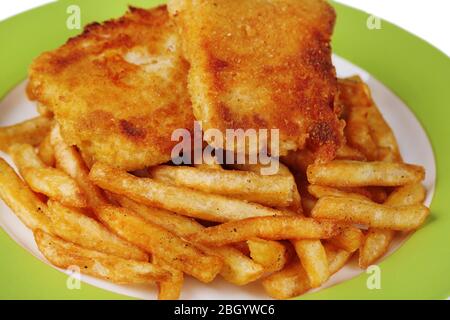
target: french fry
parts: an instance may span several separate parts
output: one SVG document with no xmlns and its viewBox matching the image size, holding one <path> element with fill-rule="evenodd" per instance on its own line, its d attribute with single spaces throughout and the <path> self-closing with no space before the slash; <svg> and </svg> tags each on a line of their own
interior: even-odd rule
<svg viewBox="0 0 450 320">
<path fill-rule="evenodd" d="M 328 280 L 330 275 L 326 253 L 324 248 L 320 240 L 296 240 L 291 242 L 292 243 L 299 258 L 300 262 L 308 277 L 310 286 L 314 288 L 318 287 Z"/>
<path fill-rule="evenodd" d="M 133 244 L 153 254 L 163 260 L 172 267 L 191 275 L 201 281 L 207 283 L 212 281 L 220 271 L 222 267 L 222 261 L 217 257 L 204 254 L 195 247 L 174 234 L 157 225 L 147 221 L 132 211 L 124 208 L 109 206 L 103 206 L 95 209 L 96 214 L 99 219 L 112 230 L 120 236 Z"/>
<path fill-rule="evenodd" d="M 399 163 L 377 162 L 339 161 L 330 162 L 325 164 L 316 164 L 309 166 L 307 171 L 308 181 L 312 184 L 323 185 L 335 187 L 355 187 L 376 186 L 395 187 L 420 182 L 425 178 L 424 168 L 420 166 L 411 165 Z"/>
<path fill-rule="evenodd" d="M 184 273 L 181 271 L 171 267 L 165 262 L 157 257 L 153 257 L 153 261 L 152 262 L 156 265 L 161 267 L 165 270 L 169 271 L 170 275 L 169 279 L 160 281 L 158 283 L 158 290 L 159 288 L 158 296 L 158 300 L 177 300 L 180 298 L 182 289 L 184 282 Z"/>
<path fill-rule="evenodd" d="M 370 265 L 374 263 L 386 253 L 395 235 L 395 231 L 392 230 L 371 228 L 366 235 L 363 243 L 360 249 L 359 260 L 359 264 L 361 268 L 365 269 Z M 384 205 L 395 206 L 405 206 L 419 204 L 423 202 L 426 196 L 425 188 L 419 183 L 415 184 L 409 185 L 394 190 L 389 196 Z"/>
<path fill-rule="evenodd" d="M 107 229 L 101 224 L 95 220 L 85 215 L 81 212 L 75 209 L 66 207 L 55 201 L 49 200 L 48 204 L 48 214 L 51 220 L 54 234 L 65 240 L 81 246 L 85 248 L 98 251 L 126 259 L 142 261 L 148 261 L 148 255 L 143 251 L 118 237 Z"/>
<path fill-rule="evenodd" d="M 341 160 L 348 160 L 363 161 L 367 160 L 364 154 L 357 149 L 353 148 L 346 144 L 344 144 L 337 150 L 336 159 Z"/>
<path fill-rule="evenodd" d="M 426 197 L 426 190 L 420 182 L 415 184 L 407 185 L 396 189 L 390 194 L 384 204 L 391 206 L 405 206 L 418 204 L 423 203 Z"/>
<path fill-rule="evenodd" d="M 316 185 L 309 185 L 308 188 L 308 192 L 314 197 L 319 199 L 328 196 L 341 197 L 357 199 L 361 200 L 370 201 L 371 199 L 359 193 L 353 192 L 341 191 L 343 190 L 331 187 Z"/>
<path fill-rule="evenodd" d="M 285 246 L 279 242 L 260 239 L 255 238 L 247 241 L 250 253 L 250 257 L 257 263 L 264 267 L 265 272 L 274 272 L 278 271 L 282 269 L 286 263 L 288 259 L 288 254 Z"/>
<path fill-rule="evenodd" d="M 52 128 L 51 135 L 51 143 L 54 149 L 57 166 L 67 173 L 71 177 L 76 181 L 83 191 L 84 195 L 86 196 L 89 207 L 93 208 L 108 204 L 108 203 L 102 191 L 89 180 L 89 171 L 77 150 L 73 147 L 67 145 L 62 138 L 59 127 L 57 125 Z"/>
<path fill-rule="evenodd" d="M 8 152 L 9 147 L 14 144 L 26 143 L 35 146 L 42 142 L 42 141 L 45 136 L 50 130 L 52 124 L 52 120 L 44 117 L 38 117 L 15 125 L 7 127 L 0 128 L 0 150 L 4 152 Z"/>
<path fill-rule="evenodd" d="M 359 249 L 363 242 L 364 236 L 361 230 L 353 226 L 348 226 L 343 228 L 342 232 L 333 238 L 329 239 L 329 243 L 333 244 L 336 247 L 345 250 L 349 252 L 354 252 Z"/>
<path fill-rule="evenodd" d="M 287 299 L 295 297 L 306 292 L 312 288 L 308 275 L 299 260 L 292 263 L 282 270 L 267 277 L 262 283 L 265 290 L 268 295 L 276 299 Z M 343 250 L 337 249 L 325 242 L 324 246 L 328 263 L 328 267 L 330 275 L 334 274 L 342 268 L 351 256 L 352 254 Z"/>
<path fill-rule="evenodd" d="M 33 191 L 44 194 L 50 198 L 57 200 L 69 206 L 78 207 L 86 207 L 87 203 L 86 199 L 82 191 L 76 182 L 64 172 L 58 169 L 47 167 L 38 156 L 32 146 L 28 144 L 15 144 L 10 147 L 9 152 L 24 179 Z"/>
<path fill-rule="evenodd" d="M 87 249 L 63 240 L 37 229 L 34 233 L 35 239 L 39 249 L 44 256 L 54 265 L 59 268 L 66 269 L 72 266 L 78 266 L 82 273 L 109 280 L 119 284 L 131 284 L 150 283 L 156 281 L 161 281 L 169 278 L 170 274 L 165 270 L 157 266 L 147 262 L 128 260 L 92 250 Z"/>
<path fill-rule="evenodd" d="M 285 215 L 285 212 L 269 208 L 258 204 L 250 203 L 241 200 L 233 199 L 218 195 L 209 194 L 187 188 L 177 187 L 156 181 L 152 179 L 140 178 L 131 175 L 126 172 L 101 163 L 96 163 L 92 168 L 89 176 L 92 182 L 96 184 L 100 187 L 111 192 L 124 195 L 140 203 L 150 206 L 164 209 L 184 215 L 208 221 L 223 222 L 233 220 L 241 220 L 249 217 L 264 216 Z M 114 180 L 109 178 L 114 176 Z"/>
<path fill-rule="evenodd" d="M 352 253 L 345 250 L 344 250 L 337 248 L 331 244 L 327 243 L 324 243 L 324 246 L 326 253 L 329 265 L 329 270 L 331 275 L 332 275 L 338 272 L 341 268 L 345 266 L 345 265 L 352 255 Z"/>
<path fill-rule="evenodd" d="M 56 162 L 56 161 L 52 144 L 51 143 L 51 139 L 50 134 L 49 132 L 38 147 L 38 155 L 43 162 L 48 166 L 50 167 L 54 167 Z"/>
<path fill-rule="evenodd" d="M 270 217 L 262 217 L 250 218 L 238 221 L 234 221 L 208 228 L 201 232 L 194 234 L 189 239 L 193 241 L 202 243 L 206 245 L 219 246 L 251 239 L 257 237 L 269 240 L 304 239 L 323 239 L 332 237 L 338 233 L 341 228 L 334 223 L 327 221 L 318 221 L 308 218 L 297 216 L 274 216 Z"/>
<path fill-rule="evenodd" d="M 223 278 L 231 283 L 238 285 L 245 285 L 261 277 L 264 271 L 263 267 L 253 261 L 237 249 L 230 246 L 226 246 L 215 248 L 210 248 L 203 245 L 196 244 L 201 250 L 208 254 L 219 256 L 223 261 L 223 266 L 220 273 Z M 172 232 L 178 236 L 183 238 L 195 233 L 203 231 L 206 228 L 193 219 L 175 214 L 164 210 L 148 207 L 137 203 L 127 198 L 120 196 L 116 196 L 116 198 L 122 206 L 133 211 L 149 222 L 156 224 Z"/>
<path fill-rule="evenodd" d="M 250 172 L 230 170 L 201 169 L 189 167 L 158 166 L 150 170 L 151 177 L 158 181 L 189 188 L 205 192 L 222 195 L 270 206 L 287 207 L 292 203 L 295 184 L 293 177 L 277 175 L 265 176 Z"/>
<path fill-rule="evenodd" d="M 349 113 L 346 122 L 346 126 L 344 130 L 349 145 L 355 148 L 363 153 L 365 157 L 369 160 L 374 160 L 378 159 L 378 150 L 377 146 L 370 133 L 370 129 L 368 123 L 368 116 L 370 108 L 366 107 L 359 107 L 354 106 L 349 109 Z"/>
<path fill-rule="evenodd" d="M 352 109 L 362 105 L 367 108 L 367 124 L 369 128 L 370 135 L 378 149 L 378 154 L 377 158 L 371 160 L 377 160 L 393 162 L 402 162 L 401 157 L 397 141 L 391 128 L 386 122 L 371 96 L 369 87 L 358 77 L 353 77 L 355 78 L 339 81 L 340 87 L 344 93 L 344 97 Z M 351 97 L 346 97 L 345 93 L 350 93 Z"/>
<path fill-rule="evenodd" d="M 320 219 L 329 219 L 336 220 L 348 223 L 355 223 L 367 225 L 371 227 L 403 231 L 408 231 L 416 229 L 423 224 L 429 213 L 429 209 L 422 205 L 415 205 L 395 207 L 377 204 L 370 202 L 348 198 L 330 197 L 324 197 L 319 200 L 311 213 L 312 217 Z"/>
<path fill-rule="evenodd" d="M 311 287 L 308 276 L 306 272 L 299 261 L 296 261 L 291 263 L 284 269 L 269 276 L 262 281 L 263 288 L 268 295 L 275 299 L 289 299 L 300 295 L 311 289 Z"/>
<path fill-rule="evenodd" d="M 5 203 L 26 226 L 32 230 L 41 229 L 49 233 L 51 229 L 51 223 L 47 215 L 47 207 L 31 190 L 20 178 L 4 159 L 0 158 L 0 197 Z"/>
<path fill-rule="evenodd" d="M 391 230 L 383 229 L 371 228 L 366 235 L 362 247 L 360 248 L 359 259 L 359 266 L 364 269 L 365 269 L 376 261 L 384 255 L 387 251 L 395 235 L 395 231 Z"/>
<path fill-rule="evenodd" d="M 350 146 L 357 149 L 363 153 L 368 160 L 378 160 L 378 148 L 372 136 L 368 121 L 368 116 L 373 104 L 368 91 L 360 79 L 354 78 L 349 79 L 338 79 L 339 97 L 341 103 L 345 106 L 346 112 L 346 126 L 344 130 L 347 141 Z"/>
<path fill-rule="evenodd" d="M 293 189 L 293 193 L 292 200 L 291 204 L 287 207 L 278 207 L 277 209 L 283 210 L 287 210 L 293 212 L 302 213 L 303 209 L 301 203 L 301 199 L 294 176 L 291 172 L 287 166 L 279 162 L 278 170 L 276 174 L 277 175 L 285 177 L 289 177 L 289 179 L 292 179 L 294 184 Z M 253 165 L 247 164 L 241 165 L 236 164 L 229 166 L 236 170 L 253 172 L 260 175 L 262 168 L 266 167 L 260 164 Z"/>
<path fill-rule="evenodd" d="M 372 136 L 379 149 L 378 160 L 380 161 L 397 162 L 402 162 L 402 159 L 397 141 L 390 126 L 386 122 L 382 115 L 375 104 L 373 104 L 369 111 L 368 116 L 368 122 L 371 133 Z"/>
</svg>

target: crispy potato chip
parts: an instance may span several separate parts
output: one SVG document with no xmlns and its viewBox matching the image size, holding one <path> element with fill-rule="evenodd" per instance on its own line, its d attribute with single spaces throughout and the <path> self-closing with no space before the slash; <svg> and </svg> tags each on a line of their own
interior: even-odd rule
<svg viewBox="0 0 450 320">
<path fill-rule="evenodd" d="M 225 223 L 214 227 L 211 227 L 190 237 L 190 240 L 208 245 L 220 246 L 252 239 L 252 238 L 257 237 L 269 240 L 304 239 L 322 239 L 329 238 L 337 234 L 341 227 L 329 221 L 318 221 L 308 218 L 297 216 L 273 216 L 271 217 L 259 217 Z"/>
<path fill-rule="evenodd" d="M 42 142 L 45 136 L 50 130 L 52 124 L 52 120 L 45 117 L 38 117 L 15 125 L 7 127 L 0 128 L 0 150 L 4 152 L 8 152 L 9 147 L 14 144 L 24 143 L 29 144 L 35 146 Z"/>
<path fill-rule="evenodd" d="M 198 249 L 174 234 L 157 225 L 145 220 L 131 210 L 124 208 L 109 206 L 103 206 L 96 209 L 96 214 L 98 218 L 112 230 L 120 236 L 133 244 L 142 248 L 163 260 L 171 266 L 193 276 L 203 282 L 207 283 L 212 281 L 220 271 L 222 267 L 222 261 L 217 257 L 204 254 Z"/>
<path fill-rule="evenodd" d="M 226 280 L 237 285 L 245 285 L 261 277 L 264 271 L 263 267 L 253 261 L 237 249 L 230 246 L 226 246 L 210 248 L 203 245 L 196 244 L 201 250 L 208 254 L 219 256 L 223 261 L 223 266 L 220 274 Z M 127 198 L 120 196 L 116 196 L 116 198 L 122 206 L 131 210 L 138 214 L 147 221 L 154 223 L 172 232 L 180 237 L 186 237 L 192 234 L 202 231 L 206 228 L 193 219 L 175 214 L 165 210 L 148 207 L 137 203 Z"/>
<path fill-rule="evenodd" d="M 168 279 L 171 276 L 169 272 L 157 266 L 147 262 L 128 260 L 114 256 L 92 250 L 86 249 L 46 233 L 38 229 L 34 233 L 36 242 L 40 251 L 52 264 L 59 268 L 66 269 L 72 266 L 78 266 L 81 272 L 90 275 L 112 281 L 119 284 L 133 284 L 146 283 Z"/>
<path fill-rule="evenodd" d="M 159 166 L 149 170 L 152 178 L 166 183 L 198 190 L 210 193 L 223 195 L 269 206 L 286 207 L 292 203 L 295 184 L 293 177 L 277 175 L 266 176 L 250 172 L 227 170 L 203 169 L 187 167 Z"/>
<path fill-rule="evenodd" d="M 429 209 L 422 205 L 414 205 L 397 207 L 387 206 L 365 201 L 348 198 L 330 197 L 324 197 L 318 201 L 311 214 L 315 218 L 331 219 L 351 223 L 365 224 L 371 227 L 404 231 L 408 231 L 416 229 L 423 224 L 429 213 Z"/>
<path fill-rule="evenodd" d="M 47 167 L 38 156 L 32 146 L 28 144 L 14 144 L 9 149 L 10 154 L 23 177 L 33 191 L 44 194 L 50 198 L 57 200 L 69 206 L 78 207 L 87 207 L 87 202 L 82 191 L 76 182 L 64 172 L 58 169 Z"/>
<path fill-rule="evenodd" d="M 61 136 L 59 126 L 54 126 L 51 132 L 51 143 L 54 149 L 57 166 L 63 170 L 78 183 L 87 199 L 88 203 L 91 208 L 107 204 L 106 199 L 101 189 L 94 185 L 89 179 L 89 171 L 77 150 L 73 147 L 67 145 Z"/>
<path fill-rule="evenodd" d="M 47 207 L 31 190 L 20 178 L 4 159 L 0 158 L 0 197 L 5 203 L 26 226 L 32 230 L 41 229 L 49 233 L 51 229 L 51 223 L 47 215 Z"/>
<path fill-rule="evenodd" d="M 98 222 L 75 209 L 66 207 L 55 201 L 50 200 L 48 203 L 48 214 L 51 220 L 53 228 L 53 233 L 63 239 L 86 248 L 127 259 L 143 261 L 148 261 L 148 255 L 138 248 L 123 240 L 111 232 Z"/>
<path fill-rule="evenodd" d="M 286 247 L 282 244 L 278 242 L 255 238 L 247 241 L 250 253 L 250 257 L 257 263 L 264 267 L 265 272 L 275 272 L 281 270 L 287 262 L 288 258 Z"/>
<path fill-rule="evenodd" d="M 415 183 L 422 181 L 425 176 L 424 167 L 399 163 L 377 162 L 339 161 L 330 162 L 325 164 L 316 164 L 309 166 L 307 171 L 308 181 L 312 184 L 341 187 L 390 186 L 392 187 Z"/>
<path fill-rule="evenodd" d="M 287 213 L 281 211 L 272 209 L 258 204 L 250 203 L 241 200 L 233 199 L 218 195 L 214 195 L 186 188 L 178 187 L 173 186 L 150 179 L 136 177 L 126 172 L 97 162 L 92 168 L 90 174 L 90 180 L 102 188 L 111 192 L 124 195 L 136 201 L 147 205 L 164 209 L 184 215 L 208 221 L 224 222 L 231 220 L 241 220 L 249 217 L 283 215 Z"/>
</svg>

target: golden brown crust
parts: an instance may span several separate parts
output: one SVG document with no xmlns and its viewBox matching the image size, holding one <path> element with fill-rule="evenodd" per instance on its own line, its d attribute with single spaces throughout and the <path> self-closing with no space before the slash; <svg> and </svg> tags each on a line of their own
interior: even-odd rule
<svg viewBox="0 0 450 320">
<path fill-rule="evenodd" d="M 326 2 L 315 0 L 225 0 L 209 1 L 171 0 L 168 7 L 178 26 L 183 40 L 184 53 L 191 64 L 189 86 L 196 118 L 203 121 L 204 128 L 233 129 L 269 129 L 280 128 L 281 148 L 283 153 L 290 149 L 303 148 L 307 146 L 317 152 L 320 158 L 331 159 L 342 140 L 343 122 L 339 121 L 333 109 L 337 87 L 335 71 L 331 61 L 330 40 L 335 20 L 335 12 Z"/>
<path fill-rule="evenodd" d="M 170 140 L 172 132 L 179 128 L 191 129 L 193 125 L 193 115 L 189 97 L 187 93 L 187 79 L 188 63 L 181 58 L 179 41 L 174 24 L 170 21 L 165 6 L 149 10 L 131 8 L 124 17 L 102 23 L 95 23 L 88 25 L 80 36 L 71 39 L 60 48 L 43 54 L 35 60 L 30 70 L 30 83 L 28 89 L 28 94 L 54 111 L 56 119 L 61 125 L 63 134 L 68 143 L 79 147 L 86 156 L 101 161 L 129 170 L 137 169 L 170 161 L 172 147 L 176 144 Z"/>
</svg>

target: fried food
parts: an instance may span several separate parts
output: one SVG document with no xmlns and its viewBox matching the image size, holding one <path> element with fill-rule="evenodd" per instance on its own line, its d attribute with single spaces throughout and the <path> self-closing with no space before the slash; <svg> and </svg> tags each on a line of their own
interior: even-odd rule
<svg viewBox="0 0 450 320">
<path fill-rule="evenodd" d="M 173 0 L 168 2 L 168 9 L 176 22 L 183 42 L 183 51 L 191 66 L 189 74 L 189 88 L 196 118 L 203 122 L 204 129 L 215 128 L 225 133 L 226 129 L 280 129 L 280 154 L 308 146 L 316 151 L 318 158 L 328 160 L 333 158 L 342 141 L 343 122 L 339 121 L 334 111 L 334 102 L 337 89 L 335 70 L 332 64 L 330 42 L 335 20 L 335 11 L 323 0 L 278 0 L 274 1 L 234 0 L 202 1 Z M 227 150 L 242 150 L 240 146 L 231 141 L 227 141 Z M 257 150 L 247 149 L 249 153 Z"/>
<path fill-rule="evenodd" d="M 375 262 L 387 252 L 390 244 L 394 238 L 395 234 L 394 230 L 372 228 L 366 235 L 360 248 L 359 261 L 359 266 L 364 269 Z M 404 206 L 418 204 L 422 203 L 425 199 L 426 193 L 425 188 L 419 183 L 398 188 L 391 193 L 384 204 L 391 206 Z"/>
<path fill-rule="evenodd" d="M 129 209 L 111 206 L 104 206 L 96 209 L 96 214 L 101 221 L 120 236 L 139 247 L 142 248 L 163 260 L 172 267 L 182 271 L 194 277 L 203 282 L 208 283 L 212 281 L 220 271 L 222 267 L 222 261 L 218 257 L 205 254 L 195 247 L 169 231 L 157 225 L 145 220 Z"/>
<path fill-rule="evenodd" d="M 278 175 L 266 176 L 251 172 L 247 172 L 232 170 L 205 169 L 188 167 L 159 166 L 150 170 L 150 175 L 156 180 L 180 186 L 199 190 L 205 192 L 219 194 L 236 198 L 269 206 L 288 207 L 293 201 L 293 195 L 295 186 L 295 182 L 293 176 L 284 176 Z"/>
<path fill-rule="evenodd" d="M 26 183 L 22 181 L 20 177 L 15 172 L 4 159 L 0 158 L 0 197 L 5 203 L 24 224 L 25 225 L 32 230 L 39 229 L 43 230 L 47 232 L 51 230 L 51 223 L 47 215 L 47 209 L 46 204 L 41 201 L 36 194 L 34 194 Z"/>
<path fill-rule="evenodd" d="M 334 223 L 327 221 L 319 221 L 307 218 L 296 216 L 280 216 L 276 217 L 259 217 L 230 222 L 206 229 L 189 237 L 191 241 L 199 242 L 207 245 L 220 246 L 232 243 L 235 243 L 251 239 L 255 237 L 271 240 L 302 239 L 327 239 L 337 234 L 340 230 L 340 226 Z"/>
<path fill-rule="evenodd" d="M 120 19 L 88 25 L 83 34 L 70 40 L 60 48 L 43 54 L 34 61 L 30 69 L 30 77 L 29 90 L 34 98 L 51 109 L 61 127 L 63 136 L 69 146 L 75 145 L 89 158 L 111 164 L 129 170 L 133 170 L 166 162 L 171 159 L 171 151 L 176 143 L 170 140 L 173 130 L 193 127 L 193 115 L 187 88 L 187 80 L 188 64 L 181 58 L 179 41 L 174 24 L 169 19 L 165 6 L 149 10 L 131 8 L 127 14 Z"/>
<path fill-rule="evenodd" d="M 355 187 L 376 186 L 395 187 L 420 182 L 425 178 L 425 172 L 423 167 L 414 165 L 399 163 L 377 162 L 365 162 L 340 160 L 331 162 L 324 164 L 318 164 L 310 165 L 307 170 L 308 181 L 312 184 L 322 185 L 336 187 Z"/>
<path fill-rule="evenodd" d="M 238 285 L 244 285 L 256 280 L 262 275 L 264 271 L 263 267 L 249 258 L 238 250 L 230 246 L 214 247 L 208 247 L 196 243 L 194 244 L 208 254 L 219 256 L 223 261 L 223 266 L 220 273 L 223 278 L 231 283 Z M 145 206 L 137 203 L 125 197 L 116 195 L 115 198 L 122 206 L 133 211 L 146 220 L 169 230 L 180 237 L 184 238 L 195 233 L 200 232 L 206 228 L 193 219 L 172 213 L 168 211 Z M 267 253 L 269 250 L 265 250 Z"/>
<path fill-rule="evenodd" d="M 97 277 L 112 281 L 119 284 L 135 284 L 146 283 L 168 279 L 171 276 L 169 272 L 157 266 L 147 262 L 131 260 L 121 258 L 81 247 L 72 243 L 68 242 L 37 229 L 34 233 L 35 239 L 39 249 L 46 258 L 55 266 L 65 269 L 73 266 L 77 266 L 85 273 Z"/>
<path fill-rule="evenodd" d="M 142 261 L 148 261 L 148 256 L 145 252 L 125 241 L 109 231 L 106 227 L 95 220 L 85 215 L 81 212 L 72 208 L 66 207 L 59 203 L 54 201 L 48 201 L 48 212 L 52 225 L 54 234 L 65 240 L 84 247 L 85 248 L 94 250 L 119 257 L 127 259 Z"/>
<path fill-rule="evenodd" d="M 74 179 L 61 170 L 51 167 L 46 166 L 38 156 L 32 146 L 27 144 L 15 144 L 9 148 L 10 154 L 24 179 L 33 191 L 43 194 L 51 198 L 59 201 L 69 206 L 82 208 L 87 206 L 87 201 L 81 189 Z"/>
<path fill-rule="evenodd" d="M 98 186 L 108 191 L 126 196 L 140 203 L 164 209 L 184 215 L 208 221 L 219 222 L 224 222 L 232 220 L 238 220 L 258 216 L 264 216 L 285 215 L 285 212 L 267 207 L 261 205 L 214 194 L 210 194 L 186 188 L 178 187 L 163 183 L 147 178 L 138 178 L 122 170 L 100 163 L 96 163 L 92 168 L 89 175 L 90 180 Z M 114 180 L 109 178 L 114 176 Z"/>
<path fill-rule="evenodd" d="M 50 130 L 52 124 L 52 120 L 45 117 L 38 117 L 31 119 L 15 125 L 6 127 L 0 127 L 0 151 L 7 152 L 9 148 L 12 144 L 21 143 L 25 143 L 30 144 L 34 146 L 39 144 Z"/>
<path fill-rule="evenodd" d="M 350 198 L 328 197 L 319 199 L 311 214 L 312 217 L 320 219 L 329 219 L 353 223 L 365 224 L 371 227 L 388 229 L 402 231 L 409 231 L 414 230 L 421 226 L 429 214 L 429 209 L 422 204 L 394 207 L 386 205 L 382 205 L 362 200 L 358 200 Z"/>
</svg>

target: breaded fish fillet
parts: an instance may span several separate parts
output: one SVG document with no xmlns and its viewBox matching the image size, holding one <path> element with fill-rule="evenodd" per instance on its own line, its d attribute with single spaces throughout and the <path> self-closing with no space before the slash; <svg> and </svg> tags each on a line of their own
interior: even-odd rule
<svg viewBox="0 0 450 320">
<path fill-rule="evenodd" d="M 94 161 L 101 161 L 128 170 L 133 170 L 166 162 L 171 159 L 171 151 L 175 143 L 171 141 L 171 134 L 176 129 L 182 128 L 191 129 L 194 121 L 190 100 L 187 90 L 188 63 L 182 58 L 178 35 L 174 23 L 170 20 L 165 5 L 151 10 L 131 8 L 129 12 L 121 18 L 100 24 L 96 23 L 88 26 L 82 35 L 71 39 L 59 49 L 45 53 L 35 60 L 30 69 L 29 95 L 54 111 L 56 119 L 61 126 L 63 135 L 67 142 L 80 148 L 84 155 Z"/>
<path fill-rule="evenodd" d="M 223 132 L 227 129 L 280 129 L 280 150 L 283 155 L 288 151 L 306 147 L 316 151 L 321 159 L 331 159 L 342 140 L 343 123 L 338 120 L 334 111 L 334 102 L 337 89 L 335 70 L 332 64 L 330 42 L 335 20 L 335 11 L 323 0 L 169 0 L 168 5 L 169 12 L 178 25 L 183 44 L 183 51 L 191 66 L 188 83 L 196 119 L 202 121 L 204 129 L 217 128 Z"/>
</svg>

